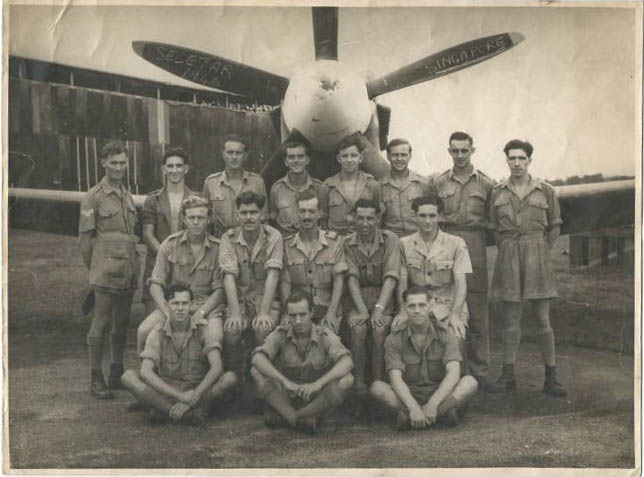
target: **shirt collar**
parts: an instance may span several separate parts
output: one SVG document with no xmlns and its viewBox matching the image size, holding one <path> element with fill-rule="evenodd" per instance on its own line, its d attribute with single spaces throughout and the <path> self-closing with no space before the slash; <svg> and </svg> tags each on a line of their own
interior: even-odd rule
<svg viewBox="0 0 644 477">
<path fill-rule="evenodd" d="M 434 320 L 430 318 L 429 321 L 429 326 L 427 330 L 427 333 L 431 339 L 425 344 L 428 345 L 434 340 L 438 340 L 439 338 L 438 333 L 436 329 L 436 325 Z M 405 338 L 406 342 L 416 349 L 411 340 L 411 333 L 409 323 L 405 330 Z"/>
<path fill-rule="evenodd" d="M 303 243 L 299 232 L 298 231 L 291 240 L 291 246 L 295 246 L 298 248 L 303 249 Z M 328 247 L 328 241 L 323 230 L 318 228 L 318 239 L 320 243 L 323 247 Z"/>
<path fill-rule="evenodd" d="M 235 229 L 236 233 L 232 236 L 232 242 L 240 244 L 245 246 L 248 248 L 249 246 L 244 236 L 242 228 L 240 227 Z M 262 244 L 265 239 L 266 233 L 265 235 L 264 227 L 260 224 L 258 236 L 256 240 L 255 244 Z"/>
<path fill-rule="evenodd" d="M 385 240 L 384 241 L 384 236 L 380 228 L 376 228 L 376 230 L 373 243 L 365 244 L 359 240 L 357 232 L 352 233 L 349 237 L 348 242 L 350 246 L 357 246 L 361 248 L 371 248 L 374 244 L 383 245 Z"/>
<path fill-rule="evenodd" d="M 295 187 L 290 181 L 288 173 L 281 179 L 280 178 L 280 182 L 284 183 L 288 188 L 296 192 L 300 190 L 295 188 Z M 313 187 L 313 182 L 310 175 L 307 172 L 307 176 L 304 190 L 306 190 L 312 187 Z"/>
<path fill-rule="evenodd" d="M 416 173 L 410 169 L 408 169 L 408 174 L 407 179 L 406 177 L 407 182 L 419 181 L 420 180 L 420 176 Z M 391 173 L 388 173 L 382 180 L 383 185 L 384 184 L 390 184 L 391 182 Z"/>
<path fill-rule="evenodd" d="M 411 236 L 414 244 L 414 248 L 424 256 L 427 258 L 429 258 L 436 254 L 438 251 L 442 249 L 445 238 L 445 233 L 439 229 L 436 237 L 432 245 L 430 250 L 427 250 L 427 246 L 420 234 L 420 232 L 416 232 Z"/>
<path fill-rule="evenodd" d="M 312 322 L 312 325 L 310 337 L 310 341 L 312 342 L 319 343 L 320 337 L 320 327 Z M 287 338 L 292 342 L 294 338 L 294 334 L 292 326 L 288 326 L 287 331 Z"/>
<path fill-rule="evenodd" d="M 207 321 L 203 318 L 199 317 L 191 317 L 190 322 L 189 330 L 192 335 L 199 325 L 207 325 Z M 169 317 L 165 321 L 163 328 L 164 334 L 167 336 L 174 337 L 175 332 L 172 328 Z"/>
<path fill-rule="evenodd" d="M 188 241 L 188 234 L 187 230 L 183 230 L 181 235 L 179 239 L 179 243 L 184 243 Z M 206 232 L 204 243 L 205 247 L 210 248 L 211 246 L 211 242 L 208 238 L 208 232 Z"/>
<path fill-rule="evenodd" d="M 230 185 L 228 181 L 227 172 L 224 168 L 223 174 L 222 172 L 220 183 L 226 184 L 226 185 L 230 186 Z M 249 177 L 248 172 L 244 169 L 242 169 L 242 182 L 247 183 Z"/>
<path fill-rule="evenodd" d="M 107 194 L 114 193 L 120 196 L 123 192 L 125 188 L 122 182 L 119 184 L 118 188 L 115 188 L 110 185 L 106 177 L 102 177 L 104 178 L 101 181 L 101 187 L 103 191 Z"/>
<path fill-rule="evenodd" d="M 526 198 L 532 190 L 537 189 L 541 190 L 543 189 L 541 181 L 537 178 L 532 177 L 529 173 L 528 187 L 529 191 L 527 195 L 526 193 Z M 501 187 L 504 187 L 513 190 L 514 188 L 510 181 L 510 177 L 503 179 L 500 183 Z"/>
<path fill-rule="evenodd" d="M 470 175 L 467 180 L 473 176 L 477 179 L 479 179 L 479 171 L 474 167 L 473 167 Z M 448 177 L 453 180 L 457 180 L 455 178 L 454 172 L 454 168 L 450 168 L 448 171 Z"/>
</svg>

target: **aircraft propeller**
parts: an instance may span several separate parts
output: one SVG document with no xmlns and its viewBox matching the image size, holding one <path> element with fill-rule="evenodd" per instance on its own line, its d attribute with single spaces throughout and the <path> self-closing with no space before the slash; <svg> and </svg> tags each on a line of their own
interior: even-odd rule
<svg viewBox="0 0 644 477">
<path fill-rule="evenodd" d="M 338 7 L 312 7 L 312 13 L 314 40 L 315 56 L 316 61 L 323 60 L 338 60 L 338 45 L 337 41 L 338 35 Z"/>
</svg>

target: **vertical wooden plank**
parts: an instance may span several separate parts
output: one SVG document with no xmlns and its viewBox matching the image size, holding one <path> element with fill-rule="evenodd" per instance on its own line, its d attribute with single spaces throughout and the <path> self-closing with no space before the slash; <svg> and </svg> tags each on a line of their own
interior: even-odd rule
<svg viewBox="0 0 644 477">
<path fill-rule="evenodd" d="M 76 149 L 75 147 L 76 157 L 76 171 L 77 187 L 80 192 L 81 190 L 81 171 L 80 148 L 80 140 L 79 136 L 75 136 L 75 143 Z"/>
<path fill-rule="evenodd" d="M 40 106 L 41 110 L 40 114 L 41 122 L 41 128 L 44 133 L 49 134 L 56 133 L 57 131 L 55 121 L 53 120 L 52 107 L 52 86 L 47 83 L 41 84 L 40 93 Z"/>
<path fill-rule="evenodd" d="M 127 104 L 126 99 L 123 95 L 107 93 L 110 99 L 109 120 L 110 125 L 108 130 L 112 137 L 116 137 L 124 139 L 126 138 L 130 139 L 127 132 L 128 131 Z"/>
<path fill-rule="evenodd" d="M 20 98 L 21 80 L 17 78 L 9 78 L 8 93 L 8 111 L 9 133 L 17 133 L 21 132 L 21 127 L 22 123 Z"/>
<path fill-rule="evenodd" d="M 89 104 L 88 90 L 74 86 L 72 89 L 74 101 L 74 110 L 73 133 L 74 136 L 83 135 L 88 132 L 86 124 L 91 121 L 90 117 L 98 113 L 96 112 L 91 112 Z M 94 137 L 97 134 L 86 134 Z"/>
<path fill-rule="evenodd" d="M 31 86 L 31 103 L 32 107 L 31 111 L 32 121 L 32 130 L 33 134 L 40 134 L 41 130 L 41 124 L 40 115 L 41 111 L 40 100 L 40 89 L 41 89 L 39 84 L 33 83 Z"/>
</svg>

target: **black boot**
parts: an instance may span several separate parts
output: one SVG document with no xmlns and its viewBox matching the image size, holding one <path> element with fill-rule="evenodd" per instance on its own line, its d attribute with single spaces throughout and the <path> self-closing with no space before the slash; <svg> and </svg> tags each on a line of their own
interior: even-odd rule
<svg viewBox="0 0 644 477">
<path fill-rule="evenodd" d="M 492 383 L 488 383 L 485 387 L 484 390 L 491 393 L 499 393 L 507 391 L 512 391 L 516 389 L 516 381 L 514 375 L 514 364 L 503 364 L 502 372 L 498 380 Z"/>
<path fill-rule="evenodd" d="M 121 377 L 124 372 L 124 367 L 122 363 L 114 363 L 110 365 L 110 372 L 108 378 L 108 384 L 109 388 L 114 390 L 119 389 L 125 389 L 121 382 Z"/>
<path fill-rule="evenodd" d="M 114 396 L 112 392 L 108 389 L 103 378 L 102 371 L 98 370 L 92 370 L 91 375 L 90 392 L 95 398 L 100 399 L 112 399 Z"/>
<path fill-rule="evenodd" d="M 545 365 L 545 378 L 543 391 L 547 394 L 556 397 L 567 397 L 567 392 L 563 387 L 559 380 L 558 374 L 555 366 L 551 366 Z"/>
</svg>

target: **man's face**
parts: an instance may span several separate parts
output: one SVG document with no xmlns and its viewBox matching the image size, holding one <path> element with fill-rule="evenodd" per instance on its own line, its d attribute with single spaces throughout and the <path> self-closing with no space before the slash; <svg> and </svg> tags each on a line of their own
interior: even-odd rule
<svg viewBox="0 0 644 477">
<path fill-rule="evenodd" d="M 361 154 L 357 146 L 353 145 L 346 148 L 340 150 L 337 155 L 337 159 L 341 167 L 344 172 L 353 172 L 357 171 L 362 160 Z"/>
<path fill-rule="evenodd" d="M 287 317 L 292 328 L 295 334 L 299 336 L 305 336 L 311 333 L 312 325 L 311 312 L 307 300 L 303 300 L 295 303 L 288 303 L 286 309 Z"/>
<path fill-rule="evenodd" d="M 303 146 L 299 146 L 292 148 L 287 148 L 286 151 L 285 164 L 289 171 L 296 174 L 300 174 L 306 171 L 306 169 L 310 161 L 310 157 L 306 154 L 306 148 Z"/>
<path fill-rule="evenodd" d="M 412 294 L 408 295 L 405 302 L 405 306 L 410 324 L 419 325 L 429 318 L 429 304 L 427 295 L 423 293 L 418 294 Z"/>
<path fill-rule="evenodd" d="M 371 207 L 357 207 L 355 215 L 355 220 L 357 231 L 361 238 L 370 238 L 376 229 L 378 222 L 378 213 Z"/>
<path fill-rule="evenodd" d="M 255 203 L 250 204 L 242 204 L 237 208 L 237 212 L 238 218 L 242 226 L 244 231 L 249 232 L 255 232 L 260 227 L 261 223 L 261 211 Z"/>
<path fill-rule="evenodd" d="M 101 159 L 101 165 L 104 167 L 106 175 L 110 180 L 115 181 L 121 181 L 124 177 L 127 170 L 128 160 L 127 156 L 125 152 L 117 154 L 110 155 L 105 158 Z"/>
<path fill-rule="evenodd" d="M 437 206 L 433 204 L 426 204 L 419 207 L 416 215 L 416 219 L 418 227 L 424 233 L 432 235 L 438 231 L 440 215 Z"/>
<path fill-rule="evenodd" d="M 391 147 L 387 153 L 387 157 L 392 169 L 397 172 L 404 172 L 408 169 L 408 165 L 411 158 L 410 146 L 407 144 L 402 144 L 395 146 Z"/>
<path fill-rule="evenodd" d="M 531 158 L 529 158 L 526 152 L 522 149 L 509 149 L 507 155 L 506 160 L 511 173 L 511 176 L 516 179 L 520 179 L 524 177 L 528 172 L 528 168 L 531 162 Z"/>
<path fill-rule="evenodd" d="M 247 154 L 246 150 L 246 146 L 242 143 L 235 141 L 227 141 L 224 146 L 222 153 L 223 158 L 227 169 L 232 170 L 237 170 L 241 169 L 246 158 Z"/>
<path fill-rule="evenodd" d="M 190 315 L 189 311 L 191 303 L 190 293 L 187 291 L 180 291 L 173 294 L 175 295 L 168 300 L 168 305 L 170 312 L 170 316 L 173 324 L 182 324 L 186 322 L 190 319 Z"/>
<path fill-rule="evenodd" d="M 198 207 L 193 207 L 186 210 L 184 220 L 186 228 L 189 234 L 195 237 L 204 233 L 208 225 L 209 219 L 208 215 L 209 211 L 207 207 L 203 206 Z"/>
<path fill-rule="evenodd" d="M 183 183 L 185 176 L 188 171 L 189 167 L 188 165 L 184 163 L 184 159 L 179 156 L 169 156 L 166 160 L 163 166 L 163 171 L 167 179 L 168 183 L 177 184 Z"/>
<path fill-rule="evenodd" d="M 306 200 L 298 201 L 297 206 L 297 214 L 301 231 L 302 230 L 310 230 L 317 227 L 318 221 L 320 217 L 319 206 L 317 197 Z"/>
<path fill-rule="evenodd" d="M 450 146 L 448 150 L 453 160 L 454 167 L 458 169 L 465 169 L 471 166 L 471 156 L 475 150 L 467 139 L 465 140 L 454 140 L 450 141 Z"/>
</svg>

